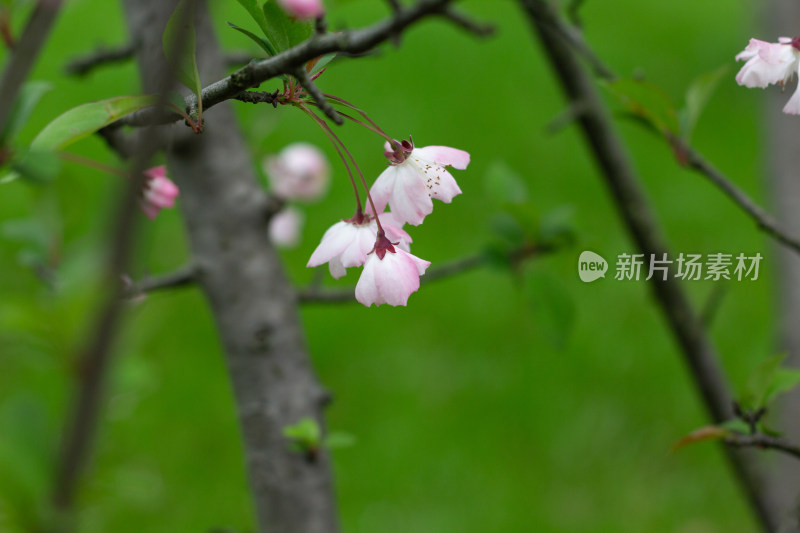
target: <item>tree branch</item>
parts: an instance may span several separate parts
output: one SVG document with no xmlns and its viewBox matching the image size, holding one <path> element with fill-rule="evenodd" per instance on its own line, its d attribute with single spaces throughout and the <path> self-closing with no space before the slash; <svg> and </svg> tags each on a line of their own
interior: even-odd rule
<svg viewBox="0 0 800 533">
<path fill-rule="evenodd" d="M 183 267 L 171 273 L 150 277 L 146 277 L 136 282 L 125 285 L 125 297 L 130 299 L 143 294 L 168 289 L 182 287 L 193 284 L 196 280 L 198 269 L 192 264 Z"/>
<path fill-rule="evenodd" d="M 421 285 L 425 285 L 486 266 L 494 260 L 489 254 L 481 253 L 452 261 L 430 269 L 420 280 Z M 324 304 L 339 303 L 356 303 L 353 287 L 342 289 L 323 289 L 313 284 L 311 286 L 298 292 L 298 302 L 311 304 L 318 303 Z M 511 266 L 516 266 L 522 261 L 555 251 L 555 247 L 543 245 L 530 245 L 515 249 L 507 253 L 504 258 Z"/>
<path fill-rule="evenodd" d="M 578 120 L 583 134 L 600 169 L 621 216 L 641 252 L 648 256 L 662 257 L 669 250 L 634 169 L 619 137 L 612 127 L 612 122 L 589 76 L 576 56 L 572 44 L 558 29 L 561 25 L 558 15 L 548 3 L 542 0 L 519 0 L 530 19 L 548 58 L 570 102 L 579 102 L 586 107 Z M 715 350 L 678 280 L 674 279 L 671 268 L 666 280 L 653 277 L 651 285 L 661 309 L 682 349 L 685 361 L 710 415 L 715 422 L 722 422 L 733 417 L 731 395 Z M 767 529 L 774 530 L 780 520 L 758 488 L 759 473 L 743 456 L 725 448 L 727 457 L 749 501 Z"/>
<path fill-rule="evenodd" d="M 256 87 L 266 81 L 282 74 L 291 74 L 311 60 L 326 54 L 337 52 L 344 52 L 350 54 L 360 54 L 366 52 L 427 16 L 441 15 L 452 0 L 420 0 L 412 6 L 398 10 L 391 18 L 362 29 L 314 35 L 308 40 L 271 58 L 251 63 L 224 78 L 205 87 L 201 92 L 203 109 L 207 110 L 222 102 L 233 98 L 244 90 Z M 142 126 L 150 124 L 165 124 L 174 122 L 180 119 L 176 114 L 163 108 L 148 108 L 136 112 L 119 121 L 130 126 Z M 193 93 L 185 97 L 186 110 L 197 109 L 197 97 Z"/>
<path fill-rule="evenodd" d="M 64 67 L 66 75 L 85 76 L 94 69 L 111 64 L 123 62 L 132 59 L 136 46 L 132 43 L 127 44 L 116 48 L 109 48 L 101 47 L 89 54 L 73 59 Z"/>
<path fill-rule="evenodd" d="M 43 44 L 46 39 L 59 12 L 63 0 L 39 0 L 33 11 L 23 32 L 12 53 L 0 82 L 0 132 L 4 129 L 19 91 L 34 63 Z"/>
<path fill-rule="evenodd" d="M 779 438 L 761 434 L 748 435 L 735 433 L 725 437 L 724 442 L 734 447 L 751 447 L 761 449 L 773 449 L 794 457 L 800 460 L 800 447 L 789 443 Z"/>
</svg>

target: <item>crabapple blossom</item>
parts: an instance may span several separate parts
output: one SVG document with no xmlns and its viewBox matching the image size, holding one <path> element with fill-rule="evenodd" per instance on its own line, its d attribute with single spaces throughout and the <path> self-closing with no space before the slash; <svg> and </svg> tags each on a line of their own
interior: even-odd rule
<svg viewBox="0 0 800 533">
<path fill-rule="evenodd" d="M 278 0 L 278 4 L 283 8 L 283 10 L 293 17 L 301 19 L 315 18 L 324 15 L 324 8 L 321 0 Z"/>
<path fill-rule="evenodd" d="M 455 180 L 446 167 L 451 166 L 458 169 L 465 169 L 469 163 L 470 157 L 467 152 L 453 148 L 442 146 L 429 146 L 415 149 L 412 140 L 393 143 L 394 147 L 387 142 L 385 155 L 391 164 L 376 180 L 370 191 L 377 210 L 382 211 L 387 204 L 398 220 L 413 225 L 420 225 L 426 216 L 432 212 L 433 206 L 432 201 L 433 197 L 449 204 L 461 191 Z"/>
<path fill-rule="evenodd" d="M 374 217 L 368 214 L 357 213 L 354 217 L 336 223 L 325 232 L 320 243 L 312 254 L 307 264 L 308 267 L 315 267 L 327 262 L 332 276 L 336 279 L 346 275 L 346 268 L 359 266 L 365 263 L 367 256 L 374 248 L 378 233 L 377 224 Z M 395 223 L 391 213 L 383 213 L 378 216 L 386 234 L 402 250 L 409 250 L 409 245 L 412 241 L 411 237 Z"/>
<path fill-rule="evenodd" d="M 324 195 L 327 190 L 330 179 L 330 167 L 324 153 L 315 146 L 307 143 L 294 143 L 285 147 L 278 155 L 265 158 L 263 165 L 264 169 L 268 176 L 272 190 L 279 197 L 289 200 L 312 201 Z"/>
<path fill-rule="evenodd" d="M 140 207 L 146 216 L 151 219 L 155 218 L 161 209 L 166 208 L 170 208 L 174 206 L 175 199 L 179 194 L 179 189 L 173 182 L 166 177 L 166 170 L 164 165 L 160 165 L 149 169 L 144 172 L 145 178 L 145 182 L 140 201 Z"/>
<path fill-rule="evenodd" d="M 745 64 L 736 76 L 736 83 L 751 88 L 764 88 L 771 84 L 778 84 L 782 86 L 793 77 L 800 67 L 800 38 L 792 38 L 780 37 L 778 43 L 770 43 L 751 38 L 745 50 L 736 56 L 736 60 L 745 60 Z M 796 90 L 783 109 L 784 114 L 800 114 L 800 91 Z"/>
<path fill-rule="evenodd" d="M 301 230 L 304 219 L 303 214 L 295 208 L 289 206 L 282 209 L 271 218 L 268 229 L 270 240 L 277 245 L 288 248 L 296 246 L 300 242 Z"/>
<path fill-rule="evenodd" d="M 386 236 L 380 235 L 377 239 L 374 249 L 367 259 L 355 290 L 356 299 L 365 306 L 388 304 L 393 306 L 406 305 L 409 295 L 418 290 L 420 284 L 419 277 L 424 274 L 430 263 L 415 256 L 402 249 L 394 247 Z"/>
</svg>

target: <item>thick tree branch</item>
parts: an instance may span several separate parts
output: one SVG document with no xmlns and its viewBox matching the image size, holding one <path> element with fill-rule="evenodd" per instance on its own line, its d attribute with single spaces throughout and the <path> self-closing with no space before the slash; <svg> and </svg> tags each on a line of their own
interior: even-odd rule
<svg viewBox="0 0 800 533">
<path fill-rule="evenodd" d="M 548 3 L 542 0 L 519 0 L 528 15 L 570 102 L 579 102 L 586 107 L 579 120 L 582 132 L 602 173 L 621 216 L 638 247 L 645 256 L 661 257 L 668 252 L 668 247 L 620 138 L 613 129 L 611 118 L 605 108 L 590 77 L 578 59 L 570 42 L 558 28 L 560 24 L 559 16 Z M 716 352 L 679 282 L 670 272 L 666 279 L 653 278 L 651 285 L 660 307 L 681 347 L 687 365 L 712 419 L 717 423 L 733 418 L 731 395 Z M 762 523 L 771 531 L 780 522 L 759 488 L 759 473 L 744 457 L 726 448 L 726 454 L 743 489 Z"/>
<path fill-rule="evenodd" d="M 201 92 L 203 109 L 207 110 L 222 102 L 233 98 L 243 91 L 255 87 L 268 80 L 283 74 L 292 74 L 311 60 L 329 53 L 340 52 L 359 54 L 370 51 L 374 47 L 422 19 L 429 16 L 442 15 L 452 0 L 419 0 L 413 6 L 399 9 L 391 18 L 362 29 L 314 35 L 308 40 L 271 58 L 251 63 L 224 78 L 205 87 Z M 163 108 L 148 108 L 129 115 L 120 122 L 132 126 L 143 126 L 149 124 L 165 124 L 181 120 L 176 114 Z M 186 110 L 192 111 L 197 108 L 197 96 L 192 94 L 185 97 Z"/>
</svg>

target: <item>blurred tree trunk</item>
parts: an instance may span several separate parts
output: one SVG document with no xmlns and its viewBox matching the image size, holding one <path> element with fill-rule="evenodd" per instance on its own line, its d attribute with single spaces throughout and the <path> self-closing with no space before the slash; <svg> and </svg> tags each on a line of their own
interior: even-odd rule
<svg viewBox="0 0 800 533">
<path fill-rule="evenodd" d="M 266 228 L 270 211 L 268 197 L 257 182 L 251 159 L 228 102 L 215 107 L 204 116 L 206 127 L 201 135 L 194 135 L 181 123 L 166 128 L 173 134 L 167 154 L 169 172 L 181 189 L 180 201 L 199 284 L 211 305 L 236 397 L 245 450 L 246 464 L 260 531 L 280 533 L 331 533 L 338 531 L 329 458 L 323 449 L 314 457 L 291 451 L 282 429 L 310 416 L 324 428 L 321 417 L 326 394 L 316 379 L 308 357 L 296 306 L 297 298 L 282 269 L 280 258 L 268 240 Z M 152 92 L 157 85 L 155 77 L 163 61 L 162 32 L 176 2 L 161 0 L 123 0 L 131 36 L 138 45 L 137 53 L 146 92 Z M 198 63 L 202 82 L 207 84 L 224 76 L 222 61 L 205 2 L 198 1 L 196 18 Z M 275 112 L 266 106 L 253 112 Z M 202 394 L 203 384 L 197 383 L 198 394 Z"/>
<path fill-rule="evenodd" d="M 765 153 L 767 158 L 766 169 L 775 214 L 783 227 L 788 228 L 793 235 L 800 235 L 800 123 L 798 117 L 785 114 L 781 111 L 794 89 L 793 83 L 785 93 L 777 90 L 769 90 L 766 105 Z M 779 324 L 779 348 L 788 352 L 787 364 L 800 367 L 800 255 L 776 244 L 778 261 L 777 292 Z M 800 531 L 800 520 L 798 516 L 798 506 L 800 495 L 800 460 L 780 454 L 777 460 L 774 478 L 770 488 L 774 499 L 786 515 L 786 527 L 780 531 Z M 800 3 L 796 0 L 773 0 L 767 4 L 767 28 L 764 35 L 754 36 L 766 41 L 775 42 L 779 36 L 790 36 L 800 35 Z M 779 406 L 780 418 L 780 428 L 791 442 L 800 443 L 800 389 L 795 389 L 791 394 L 787 395 Z"/>
</svg>

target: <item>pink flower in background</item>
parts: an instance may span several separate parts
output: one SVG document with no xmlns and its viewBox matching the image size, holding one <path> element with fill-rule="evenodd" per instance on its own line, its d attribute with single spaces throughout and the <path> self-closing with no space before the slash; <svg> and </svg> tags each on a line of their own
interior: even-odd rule
<svg viewBox="0 0 800 533">
<path fill-rule="evenodd" d="M 401 221 L 418 226 L 433 209 L 432 199 L 435 198 L 449 204 L 461 191 L 455 180 L 446 167 L 451 166 L 458 169 L 465 169 L 469 163 L 470 155 L 465 151 L 443 146 L 414 147 L 413 142 L 403 140 L 394 151 L 387 141 L 385 155 L 392 164 L 377 178 L 370 191 L 377 210 L 382 211 L 388 203 L 392 213 Z"/>
<path fill-rule="evenodd" d="M 283 8 L 283 10 L 293 17 L 301 19 L 315 18 L 324 15 L 324 8 L 321 0 L 278 0 L 278 4 Z"/>
<path fill-rule="evenodd" d="M 148 218 L 154 219 L 161 209 L 174 207 L 175 199 L 179 194 L 179 189 L 173 182 L 166 177 L 166 167 L 162 165 L 148 169 L 144 172 L 145 176 L 145 182 L 142 197 L 140 200 L 140 206 L 142 210 Z"/>
<path fill-rule="evenodd" d="M 269 225 L 269 235 L 272 242 L 277 245 L 288 248 L 295 247 L 300 241 L 302 227 L 304 220 L 303 214 L 298 210 L 292 207 L 285 207 L 271 218 Z"/>
<path fill-rule="evenodd" d="M 315 146 L 305 143 L 295 143 L 285 147 L 277 156 L 272 156 L 265 159 L 263 165 L 265 171 L 268 175 L 272 190 L 278 196 L 287 200 L 313 201 L 319 198 L 327 192 L 330 179 L 330 167 L 324 153 Z"/>
<path fill-rule="evenodd" d="M 378 230 L 373 216 L 363 214 L 360 218 L 356 216 L 350 219 L 338 222 L 329 228 L 323 236 L 321 242 L 312 254 L 307 264 L 308 267 L 314 267 L 328 262 L 329 270 L 333 278 L 338 279 L 346 274 L 346 268 L 359 266 L 365 263 L 367 256 L 375 246 Z M 382 213 L 380 219 L 384 230 L 394 242 L 398 242 L 398 248 L 408 250 L 411 239 L 409 235 L 399 227 L 392 224 L 393 220 L 390 213 Z"/>
<path fill-rule="evenodd" d="M 418 290 L 420 284 L 419 277 L 424 274 L 430 263 L 415 256 L 399 248 L 394 247 L 386 237 L 382 236 L 378 238 L 373 252 L 369 254 L 355 290 L 356 299 L 365 306 L 388 304 L 393 306 L 406 305 L 409 295 Z"/>
<path fill-rule="evenodd" d="M 742 60 L 747 61 L 735 78 L 737 83 L 750 88 L 764 88 L 772 84 L 785 85 L 800 68 L 800 39 L 781 37 L 778 43 L 770 43 L 751 38 L 746 49 L 735 57 L 737 61 Z M 800 91 L 796 90 L 793 95 L 783 109 L 783 113 L 794 114 L 800 114 Z"/>
</svg>

